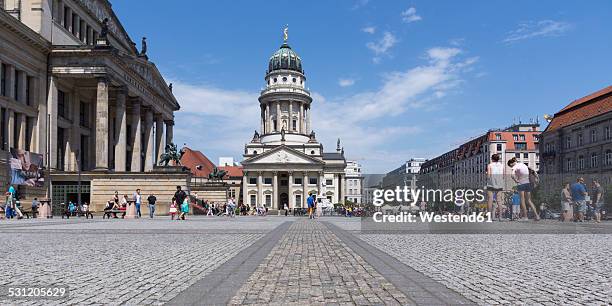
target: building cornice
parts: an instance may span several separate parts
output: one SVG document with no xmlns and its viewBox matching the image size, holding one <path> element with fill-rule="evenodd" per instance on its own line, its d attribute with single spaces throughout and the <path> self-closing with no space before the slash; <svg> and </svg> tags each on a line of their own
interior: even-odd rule
<svg viewBox="0 0 612 306">
<path fill-rule="evenodd" d="M 0 10 L 0 25 L 5 28 L 6 28 L 26 41 L 36 48 L 44 53 L 48 53 L 51 49 L 51 43 L 45 39 L 39 34 L 31 29 L 8 13 L 1 9 Z"/>
</svg>

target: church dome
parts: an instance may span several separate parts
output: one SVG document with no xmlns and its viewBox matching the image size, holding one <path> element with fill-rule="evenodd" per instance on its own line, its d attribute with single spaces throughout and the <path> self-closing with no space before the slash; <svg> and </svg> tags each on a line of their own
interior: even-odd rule
<svg viewBox="0 0 612 306">
<path fill-rule="evenodd" d="M 270 58 L 269 62 L 268 73 L 277 70 L 291 70 L 299 72 L 303 74 L 301 58 L 293 51 L 289 45 L 285 42 Z"/>
</svg>

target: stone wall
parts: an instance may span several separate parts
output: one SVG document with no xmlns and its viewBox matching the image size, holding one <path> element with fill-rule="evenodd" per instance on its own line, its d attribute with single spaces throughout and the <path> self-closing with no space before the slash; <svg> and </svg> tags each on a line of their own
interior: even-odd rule
<svg viewBox="0 0 612 306">
<path fill-rule="evenodd" d="M 115 175 L 104 178 L 96 178 L 91 181 L 91 199 L 92 209 L 98 212 L 102 211 L 105 205 L 113 196 L 115 191 L 118 191 L 120 196 L 127 194 L 129 199 L 132 199 L 136 189 L 141 189 L 141 194 L 143 198 L 143 204 L 141 208 L 142 215 L 148 215 L 149 212 L 146 198 L 151 194 L 155 195 L 157 199 L 155 215 L 164 215 L 168 214 L 171 201 L 176 190 L 176 186 L 181 186 L 187 193 L 187 175 L 158 175 L 150 176 L 139 174 L 122 174 L 120 175 Z"/>
</svg>

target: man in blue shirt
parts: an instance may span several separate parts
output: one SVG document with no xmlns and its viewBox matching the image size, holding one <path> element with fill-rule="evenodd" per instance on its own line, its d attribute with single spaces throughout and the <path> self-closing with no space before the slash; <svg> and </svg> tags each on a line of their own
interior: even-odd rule
<svg viewBox="0 0 612 306">
<path fill-rule="evenodd" d="M 309 197 L 308 195 L 307 201 L 308 209 L 309 219 L 313 219 L 314 217 L 314 212 L 315 202 L 313 196 L 311 192 L 309 192 Z"/>
<path fill-rule="evenodd" d="M 586 202 L 586 197 L 588 194 L 584 182 L 584 178 L 579 177 L 576 182 L 571 185 L 570 189 L 573 201 L 577 210 L 577 216 L 576 221 L 583 222 L 587 207 Z"/>
</svg>

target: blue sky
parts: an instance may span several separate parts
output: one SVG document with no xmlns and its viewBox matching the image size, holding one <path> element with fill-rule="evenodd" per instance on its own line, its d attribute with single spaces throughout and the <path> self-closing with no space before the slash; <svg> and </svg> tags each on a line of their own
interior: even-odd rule
<svg viewBox="0 0 612 306">
<path fill-rule="evenodd" d="M 309 88 L 314 97 L 312 126 L 328 151 L 334 150 L 337 137 L 341 137 L 347 158 L 359 160 L 368 174 L 389 171 L 411 157 L 431 158 L 488 129 L 505 127 L 520 119 L 524 121 L 557 111 L 573 100 L 610 85 L 612 66 L 612 3 L 608 1 L 384 1 L 366 0 L 282 2 L 274 1 L 202 1 L 182 0 L 179 5 L 170 5 L 165 1 L 112 1 L 114 10 L 135 42 L 147 35 L 149 58 L 154 61 L 169 82 L 173 82 L 182 110 L 176 114 L 175 141 L 201 151 L 215 162 L 219 156 L 233 156 L 240 161 L 244 145 L 259 126 L 258 93 L 264 84 L 263 80 L 269 56 L 282 44 L 282 25 L 289 24 L 289 43 L 302 58 Z"/>
</svg>

